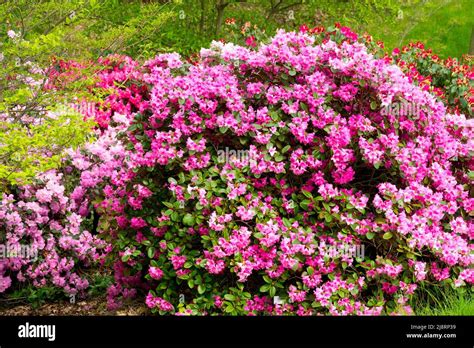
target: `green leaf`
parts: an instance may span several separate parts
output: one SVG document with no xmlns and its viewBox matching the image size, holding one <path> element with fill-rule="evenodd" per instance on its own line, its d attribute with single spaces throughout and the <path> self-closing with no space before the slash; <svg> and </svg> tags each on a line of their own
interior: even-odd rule
<svg viewBox="0 0 474 348">
<path fill-rule="evenodd" d="M 193 265 L 193 263 L 189 261 L 187 261 L 186 263 L 185 261 L 184 268 L 188 269 L 192 267 Z"/>
<path fill-rule="evenodd" d="M 204 285 L 200 284 L 198 287 L 198 293 L 202 295 L 203 293 L 204 295 L 205 290 L 206 290 Z"/>
<path fill-rule="evenodd" d="M 374 238 L 375 234 L 376 233 L 370 232 L 369 231 L 366 235 L 367 239 L 372 240 Z"/>
<path fill-rule="evenodd" d="M 308 200 L 303 200 L 300 204 L 300 205 L 304 210 L 308 210 L 308 207 L 311 202 Z"/>
<path fill-rule="evenodd" d="M 174 206 L 173 203 L 164 201 L 163 203 L 166 207 L 171 208 L 175 207 Z M 176 182 L 175 183 L 176 185 Z"/>
<path fill-rule="evenodd" d="M 183 218 L 183 224 L 187 226 L 193 226 L 195 224 L 195 220 L 193 215 L 189 213 L 187 213 Z"/>
<path fill-rule="evenodd" d="M 177 222 L 179 218 L 179 216 L 178 212 L 174 211 L 173 211 L 171 215 L 170 214 L 171 219 L 173 222 Z"/>
<path fill-rule="evenodd" d="M 277 121 L 279 120 L 279 116 L 277 112 L 275 111 L 270 111 L 269 114 L 271 117 L 273 121 Z"/>
<path fill-rule="evenodd" d="M 284 157 L 282 155 L 278 154 L 277 153 L 274 157 L 274 158 L 276 162 L 280 162 L 284 160 Z"/>
<path fill-rule="evenodd" d="M 235 300 L 235 296 L 231 294 L 228 294 L 224 295 L 224 297 L 226 300 L 233 301 Z"/>
<path fill-rule="evenodd" d="M 152 259 L 154 257 L 156 249 L 153 247 L 149 247 L 147 251 L 147 254 L 150 259 Z"/>
<path fill-rule="evenodd" d="M 324 215 L 326 216 L 324 217 L 326 222 L 329 223 L 331 222 L 333 218 L 331 214 L 328 213 Z"/>
<path fill-rule="evenodd" d="M 393 234 L 391 232 L 387 232 L 383 235 L 383 239 L 388 240 L 392 238 Z"/>
</svg>

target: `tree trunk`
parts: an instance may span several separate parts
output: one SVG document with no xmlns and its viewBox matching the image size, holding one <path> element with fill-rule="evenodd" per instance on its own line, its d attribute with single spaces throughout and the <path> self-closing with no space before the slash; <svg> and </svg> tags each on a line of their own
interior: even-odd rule
<svg viewBox="0 0 474 348">
<path fill-rule="evenodd" d="M 223 21 L 224 11 L 227 6 L 230 3 L 225 2 L 220 0 L 217 4 L 216 6 L 217 16 L 216 21 L 216 25 L 215 32 L 216 36 L 218 35 L 222 26 Z"/>
</svg>

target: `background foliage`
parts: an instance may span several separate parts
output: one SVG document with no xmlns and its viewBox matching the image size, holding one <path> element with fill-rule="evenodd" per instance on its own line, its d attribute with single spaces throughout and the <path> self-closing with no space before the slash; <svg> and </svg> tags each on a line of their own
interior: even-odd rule
<svg viewBox="0 0 474 348">
<path fill-rule="evenodd" d="M 211 40 L 221 38 L 226 18 L 234 18 L 240 26 L 249 21 L 272 33 L 276 28 L 294 29 L 305 23 L 309 25 L 329 25 L 337 22 L 349 26 L 359 33 L 370 32 L 376 40 L 383 40 L 389 49 L 404 45 L 411 41 L 422 41 L 442 56 L 460 56 L 468 52 L 473 22 L 470 0 L 367 0 L 361 1 L 339 0 L 200 0 L 196 1 L 186 0 L 129 1 L 123 0 L 61 0 L 37 1 L 25 0 L 13 1 L 9 0 L 0 4 L 0 30 L 2 34 L 11 29 L 16 31 L 29 42 L 24 48 L 38 60 L 46 60 L 53 54 L 71 58 L 89 58 L 115 53 L 128 54 L 136 58 L 153 56 L 158 52 L 172 51 L 189 54 L 208 44 Z"/>
</svg>

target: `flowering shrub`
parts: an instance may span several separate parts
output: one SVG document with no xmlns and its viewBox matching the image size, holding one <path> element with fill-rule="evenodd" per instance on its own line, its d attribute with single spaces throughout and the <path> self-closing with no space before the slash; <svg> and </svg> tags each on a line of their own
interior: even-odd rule
<svg viewBox="0 0 474 348">
<path fill-rule="evenodd" d="M 146 305 L 160 313 L 203 314 L 359 314 L 410 313 L 409 299 L 420 284 L 442 283 L 460 286 L 473 283 L 472 261 L 473 215 L 474 200 L 469 190 L 472 180 L 473 131 L 463 115 L 452 114 L 427 91 L 411 83 L 408 77 L 387 59 L 376 59 L 348 28 L 341 28 L 331 39 L 316 37 L 310 33 L 278 32 L 270 43 L 253 48 L 215 42 L 201 53 L 201 59 L 193 65 L 184 64 L 177 54 L 160 55 L 140 68 L 132 60 L 103 73 L 103 83 L 113 89 L 105 134 L 89 150 L 76 152 L 71 159 L 82 172 L 76 194 L 95 193 L 92 203 L 101 215 L 100 230 L 111 246 L 109 257 L 115 264 L 116 284 L 108 290 L 112 306 L 114 298 L 134 296 L 137 290 L 147 292 Z M 403 101 L 417 106 L 414 114 L 386 113 L 386 106 Z M 223 159 L 222 152 L 234 154 Z"/>
<path fill-rule="evenodd" d="M 5 77 L 0 84 L 0 187 L 1 193 L 0 202 L 0 293 L 9 295 L 17 291 L 29 290 L 29 286 L 37 287 L 30 298 L 39 298 L 38 294 L 49 294 L 48 287 L 70 295 L 81 293 L 88 287 L 88 279 L 82 272 L 86 266 L 96 265 L 106 244 L 87 230 L 88 203 L 70 196 L 69 186 L 74 184 L 75 177 L 68 170 L 62 174 L 59 170 L 66 156 L 65 151 L 77 148 L 91 138 L 92 119 L 85 121 L 83 115 L 63 105 L 64 94 L 51 89 L 53 69 L 41 69 L 34 58 L 44 46 L 26 41 L 22 34 L 9 30 L 7 34 L 9 39 L 3 43 L 0 55 L 0 69 Z M 36 54 L 29 55 L 34 48 Z"/>
<path fill-rule="evenodd" d="M 52 286 L 62 289 L 68 294 L 75 295 L 88 287 L 88 280 L 78 273 L 78 269 L 94 264 L 101 256 L 105 243 L 83 228 L 85 217 L 84 202 L 75 191 L 70 197 L 64 184 L 64 173 L 49 171 L 36 178 L 34 184 L 21 187 L 16 195 L 4 193 L 0 205 L 0 229 L 3 233 L 0 239 L 2 246 L 2 256 L 0 260 L 0 293 L 7 291 L 12 286 L 12 281 L 23 283 L 30 283 L 34 286 L 40 288 L 47 286 Z"/>
<path fill-rule="evenodd" d="M 96 267 L 104 261 L 103 257 L 107 252 L 107 244 L 96 235 L 91 234 L 98 228 L 91 222 L 91 217 L 97 219 L 98 215 L 91 205 L 103 197 L 102 188 L 97 185 L 106 181 L 120 168 L 123 160 L 124 149 L 117 137 L 117 128 L 108 126 L 111 113 L 124 112 L 128 114 L 134 112 L 126 98 L 131 94 L 110 93 L 110 89 L 114 84 L 128 79 L 126 71 L 139 72 L 126 62 L 137 65 L 130 58 L 115 56 L 99 60 L 99 64 L 82 65 L 74 62 L 58 61 L 58 68 L 49 71 L 46 87 L 51 90 L 63 90 L 77 83 L 83 83 L 90 91 L 83 95 L 91 100 L 81 99 L 73 106 L 72 114 L 79 116 L 73 121 L 81 124 L 77 127 L 71 122 L 71 116 L 47 114 L 44 121 L 31 117 L 27 139 L 38 148 L 40 143 L 45 147 L 60 143 L 51 141 L 52 135 L 68 144 L 69 150 L 59 156 L 57 151 L 48 157 L 44 152 L 31 153 L 31 148 L 20 144 L 16 135 L 22 128 L 14 120 L 6 118 L 2 124 L 9 132 L 5 131 L 0 139 L 7 139 L 1 153 L 8 153 L 15 144 L 25 153 L 16 151 L 18 156 L 8 159 L 34 162 L 33 154 L 43 161 L 60 162 L 62 172 L 51 170 L 34 179 L 24 170 L 21 174 L 29 179 L 29 185 L 10 186 L 11 195 L 4 194 L 0 204 L 0 243 L 3 248 L 0 263 L 0 293 L 10 292 L 29 283 L 41 290 L 50 287 L 64 290 L 66 294 L 74 295 L 88 288 L 89 282 L 83 271 L 87 268 Z M 95 140 L 77 148 L 74 137 L 79 135 Z M 58 127 L 49 127 L 51 122 L 64 123 L 69 120 L 68 128 L 58 135 Z M 98 128 L 91 135 L 79 133 L 84 128 L 89 129 L 94 122 Z M 85 74 L 97 76 L 91 81 L 84 81 Z M 121 294 L 134 293 L 125 289 Z"/>
<path fill-rule="evenodd" d="M 409 300 L 420 285 L 471 286 L 474 281 L 472 248 L 474 199 L 472 195 L 474 135 L 460 109 L 446 108 L 430 91 L 414 82 L 387 56 L 375 55 L 369 41 L 344 27 L 331 30 L 302 28 L 300 33 L 280 31 L 264 45 L 245 39 L 245 46 L 215 42 L 190 65 L 175 54 L 163 54 L 141 65 L 127 57 L 116 56 L 100 59 L 94 91 L 103 99 L 89 115 L 99 124 L 96 140 L 68 153 L 66 161 L 67 181 L 57 171 L 44 174 L 35 185 L 22 187 L 18 197 L 5 195 L 0 206 L 0 227 L 11 245 L 31 242 L 40 255 L 36 260 L 7 259 L 0 264 L 0 292 L 10 288 L 12 279 L 31 280 L 40 286 L 50 283 L 74 294 L 88 286 L 76 269 L 106 253 L 115 270 L 115 284 L 108 289 L 109 308 L 119 307 L 122 299 L 142 294 L 148 307 L 161 314 L 331 314 L 335 315 L 410 314 Z M 102 241 L 88 232 L 86 217 L 93 211 L 101 216 L 97 227 Z M 415 105 L 408 113 L 393 112 L 391 106 L 401 104 Z"/>
<path fill-rule="evenodd" d="M 127 83 L 130 81 L 138 81 L 142 79 L 138 63 L 127 56 L 112 55 L 100 58 L 95 62 L 89 61 L 85 64 L 80 64 L 74 61 L 53 60 L 55 69 L 49 69 L 47 88 L 60 91 L 67 90 L 72 86 L 86 90 L 88 93 L 83 93 L 71 103 L 72 107 L 83 114 L 87 120 L 93 120 L 100 129 L 106 129 L 112 114 L 117 113 L 129 115 L 137 111 L 143 98 L 142 94 L 147 92 L 147 86 Z"/>
</svg>

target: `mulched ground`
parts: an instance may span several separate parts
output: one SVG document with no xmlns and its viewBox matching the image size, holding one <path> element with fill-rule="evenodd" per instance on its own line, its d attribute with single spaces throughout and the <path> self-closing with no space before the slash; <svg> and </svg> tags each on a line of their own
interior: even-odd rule
<svg viewBox="0 0 474 348">
<path fill-rule="evenodd" d="M 37 308 L 34 308 L 29 305 L 24 304 L 1 306 L 5 308 L 0 308 L 0 316 L 30 316 L 34 315 L 45 316 L 105 316 L 109 315 L 128 316 L 137 316 L 150 314 L 148 308 L 142 303 L 132 303 L 125 305 L 120 309 L 116 311 L 108 311 L 106 307 L 106 298 L 91 298 L 72 304 L 68 302 L 50 303 L 45 304 Z"/>
</svg>

